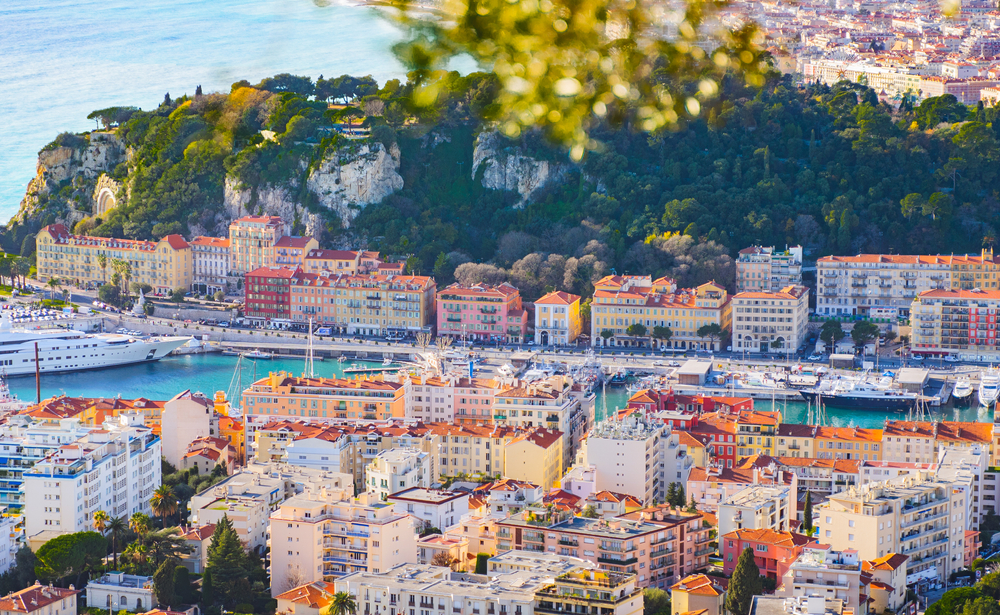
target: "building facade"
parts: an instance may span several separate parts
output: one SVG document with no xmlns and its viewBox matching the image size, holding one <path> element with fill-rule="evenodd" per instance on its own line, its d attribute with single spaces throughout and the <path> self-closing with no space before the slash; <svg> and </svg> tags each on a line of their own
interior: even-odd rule
<svg viewBox="0 0 1000 615">
<path fill-rule="evenodd" d="M 318 248 L 318 241 L 312 237 L 290 236 L 285 235 L 279 238 L 274 245 L 274 261 L 272 266 L 304 269 L 306 255 Z"/>
<path fill-rule="evenodd" d="M 721 342 L 731 330 L 731 303 L 729 295 L 723 287 L 713 282 L 704 284 L 694 289 L 677 289 L 675 281 L 666 277 L 652 281 L 650 276 L 626 276 L 610 275 L 596 282 L 591 309 L 591 345 L 642 346 L 682 349 L 721 349 Z M 699 329 L 708 325 L 716 325 L 720 332 L 714 336 L 698 334 Z M 657 327 L 671 330 L 669 340 L 656 336 Z"/>
<path fill-rule="evenodd" d="M 430 454 L 414 448 L 400 448 L 380 452 L 366 467 L 366 490 L 383 501 L 395 493 L 417 487 L 427 488 L 438 478 L 431 475 L 433 464 Z"/>
<path fill-rule="evenodd" d="M 193 276 L 191 290 L 200 294 L 211 295 L 218 291 L 226 292 L 229 287 L 232 257 L 230 247 L 230 240 L 226 238 L 199 236 L 190 241 L 193 261 Z"/>
<path fill-rule="evenodd" d="M 279 216 L 245 216 L 232 222 L 229 227 L 229 234 L 231 257 L 231 268 L 235 275 L 242 276 L 261 267 L 275 267 L 275 245 L 286 233 L 286 226 Z"/>
<path fill-rule="evenodd" d="M 809 309 L 809 289 L 803 286 L 787 286 L 775 292 L 746 291 L 735 295 L 732 302 L 733 340 L 732 349 L 738 351 L 786 354 L 793 353 L 805 342 L 807 332 Z"/>
<path fill-rule="evenodd" d="M 137 511 L 152 516 L 149 500 L 153 492 L 161 483 L 161 442 L 151 429 L 142 425 L 141 416 L 121 416 L 119 421 L 106 423 L 103 429 L 92 431 L 73 443 L 63 445 L 50 452 L 23 475 L 25 531 L 29 538 L 42 532 L 74 533 L 92 529 L 92 514 L 102 509 L 112 517 L 129 517 Z"/>
<path fill-rule="evenodd" d="M 1000 290 L 931 290 L 923 292 L 913 300 L 911 308 L 911 350 L 914 354 L 936 356 L 952 356 L 966 360 L 993 361 L 1000 357 L 997 320 L 1000 309 Z"/>
<path fill-rule="evenodd" d="M 554 291 L 535 301 L 534 340 L 536 344 L 544 346 L 563 345 L 573 344 L 582 332 L 580 314 L 580 297 L 563 291 Z"/>
<path fill-rule="evenodd" d="M 37 278 L 41 283 L 53 279 L 65 280 L 82 287 L 96 288 L 110 281 L 115 272 L 115 260 L 128 264 L 130 282 L 150 285 L 155 293 L 168 294 L 177 289 L 187 289 L 191 287 L 194 272 L 192 248 L 180 235 L 168 235 L 157 241 L 148 241 L 73 235 L 61 224 L 52 224 L 41 229 L 36 237 L 37 261 Z M 101 256 L 105 261 L 105 267 L 101 267 Z"/>
<path fill-rule="evenodd" d="M 292 282 L 299 273 L 299 269 L 289 268 L 262 267 L 253 270 L 245 275 L 245 288 L 246 300 L 244 314 L 249 319 L 261 322 L 289 321 L 291 308 L 291 292 Z"/>
<path fill-rule="evenodd" d="M 737 293 L 746 292 L 777 292 L 788 286 L 802 285 L 802 264 L 803 250 L 801 245 L 779 251 L 773 247 L 753 246 L 741 250 L 736 261 L 736 285 Z"/>
<path fill-rule="evenodd" d="M 275 372 L 257 381 L 243 393 L 247 415 L 276 415 L 321 418 L 380 420 L 405 417 L 405 406 L 404 385 L 380 379 L 353 378 L 298 378 L 284 372 Z"/>
<path fill-rule="evenodd" d="M 527 326 L 527 314 L 523 308 L 519 290 L 508 283 L 493 286 L 485 285 L 465 286 L 455 283 L 437 292 L 437 334 L 463 339 L 498 341 L 520 343 L 525 341 Z"/>
</svg>

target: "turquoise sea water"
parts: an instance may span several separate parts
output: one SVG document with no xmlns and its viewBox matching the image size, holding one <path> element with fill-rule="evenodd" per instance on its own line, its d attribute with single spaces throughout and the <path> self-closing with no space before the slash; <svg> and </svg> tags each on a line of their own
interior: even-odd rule
<svg viewBox="0 0 1000 615">
<path fill-rule="evenodd" d="M 86 116 L 90 111 L 114 105 L 134 105 L 147 109 L 158 105 L 167 91 L 174 97 L 193 93 L 199 83 L 207 91 L 228 91 L 232 83 L 241 79 L 253 81 L 282 72 L 306 75 L 370 74 L 381 82 L 404 75 L 404 69 L 391 53 L 390 48 L 402 35 L 377 9 L 324 0 L 48 0 L 3 0 L 0 4 L 0 126 L 4 127 L 0 152 L 0 217 L 4 222 L 15 212 L 29 180 L 34 176 L 37 152 L 61 131 L 82 131 L 95 126 Z"/>
<path fill-rule="evenodd" d="M 186 389 L 200 391 L 210 396 L 217 390 L 235 391 L 234 380 L 237 358 L 216 354 L 175 356 L 154 363 L 62 375 L 45 375 L 42 380 L 42 398 L 60 394 L 89 397 L 112 397 L 119 394 L 124 398 L 146 397 L 152 399 L 167 399 Z M 839 426 L 881 427 L 886 418 L 904 419 L 905 415 L 894 413 L 840 410 L 827 408 L 827 424 Z M 304 359 L 277 359 L 254 362 L 244 360 L 242 367 L 242 385 L 245 389 L 255 376 L 262 377 L 270 371 L 284 370 L 300 375 L 304 368 Z M 931 410 L 930 419 L 990 422 L 993 418 L 975 408 L 958 410 L 943 408 Z M 624 388 L 608 388 L 606 404 L 600 393 L 597 400 L 597 417 L 603 419 L 605 404 L 609 412 L 624 406 L 628 396 Z M 776 403 L 773 408 L 783 411 L 785 422 L 808 423 L 806 403 Z M 12 391 L 24 400 L 35 400 L 35 382 L 32 376 L 11 378 L 9 382 Z M 349 367 L 352 362 L 316 361 L 315 372 L 318 376 L 341 376 L 343 367 Z M 772 406 L 770 401 L 757 401 L 755 407 L 762 410 L 770 410 Z"/>
</svg>

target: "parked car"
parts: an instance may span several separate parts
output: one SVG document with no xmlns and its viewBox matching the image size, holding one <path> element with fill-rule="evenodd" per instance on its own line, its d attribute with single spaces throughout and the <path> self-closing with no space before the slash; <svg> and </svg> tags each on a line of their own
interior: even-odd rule
<svg viewBox="0 0 1000 615">
<path fill-rule="evenodd" d="M 807 360 L 812 361 L 819 361 L 823 359 L 823 356 L 819 354 L 812 354 L 807 357 Z"/>
</svg>

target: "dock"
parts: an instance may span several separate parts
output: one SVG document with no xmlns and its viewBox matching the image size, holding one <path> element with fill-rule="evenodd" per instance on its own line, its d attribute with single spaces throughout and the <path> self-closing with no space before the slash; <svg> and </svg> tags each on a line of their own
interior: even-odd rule
<svg viewBox="0 0 1000 615">
<path fill-rule="evenodd" d="M 343 374 L 368 373 L 374 373 L 395 372 L 406 368 L 406 365 L 398 364 L 393 366 L 380 366 L 364 367 L 362 366 L 350 367 L 343 369 Z"/>
<path fill-rule="evenodd" d="M 755 400 L 796 401 L 804 401 L 798 389 L 789 388 L 785 389 L 762 387 L 749 387 L 729 388 L 702 386 L 673 385 L 673 389 L 678 393 L 689 395 L 702 395 L 720 397 L 749 397 Z"/>
</svg>

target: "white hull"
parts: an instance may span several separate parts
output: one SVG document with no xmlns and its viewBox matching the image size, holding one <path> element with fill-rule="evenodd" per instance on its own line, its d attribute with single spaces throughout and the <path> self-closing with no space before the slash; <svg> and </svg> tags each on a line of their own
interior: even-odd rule
<svg viewBox="0 0 1000 615">
<path fill-rule="evenodd" d="M 953 397 L 959 399 L 964 399 L 972 394 L 973 388 L 969 382 L 970 381 L 960 381 L 957 382 L 952 394 Z"/>
<path fill-rule="evenodd" d="M 175 336 L 144 340 L 117 334 L 87 334 L 70 330 L 34 331 L 6 331 L 0 331 L 0 369 L 10 376 L 33 375 L 36 371 L 35 345 L 38 349 L 38 370 L 42 373 L 57 373 L 98 369 L 159 360 L 187 342 L 191 338 Z"/>
</svg>

